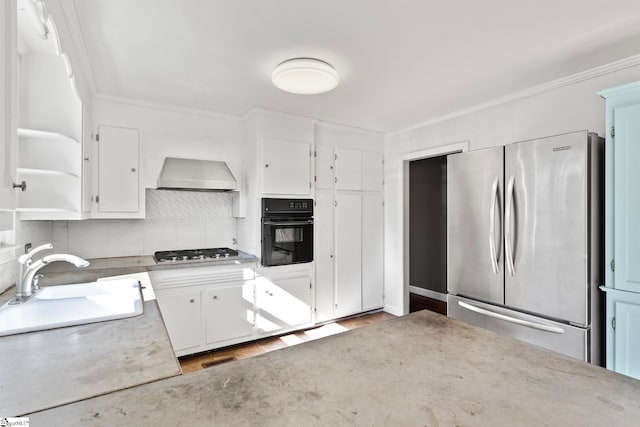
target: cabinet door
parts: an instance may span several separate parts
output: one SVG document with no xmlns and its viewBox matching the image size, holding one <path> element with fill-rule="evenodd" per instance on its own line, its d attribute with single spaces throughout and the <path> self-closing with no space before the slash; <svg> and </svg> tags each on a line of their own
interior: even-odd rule
<svg viewBox="0 0 640 427">
<path fill-rule="evenodd" d="M 81 174 L 82 178 L 82 212 L 90 212 L 91 208 L 92 178 L 92 129 L 91 120 L 86 107 L 83 107 L 82 112 L 82 170 Z"/>
<path fill-rule="evenodd" d="M 312 298 L 311 279 L 309 276 L 269 279 L 261 276 L 256 288 L 256 303 L 259 310 L 256 322 L 259 332 L 273 332 L 309 323 L 311 322 L 311 310 Z"/>
<path fill-rule="evenodd" d="M 363 194 L 362 199 L 362 289 L 363 295 L 362 297 L 363 311 L 369 310 L 383 306 L 383 201 L 383 197 L 381 193 L 374 193 L 370 194 Z"/>
<path fill-rule="evenodd" d="M 172 344 L 176 352 L 187 348 L 199 346 L 202 342 L 201 313 L 201 300 L 199 291 L 184 292 L 171 294 L 157 294 L 157 299 L 163 319 L 169 335 Z"/>
<path fill-rule="evenodd" d="M 640 192 L 638 188 L 640 181 L 640 170 L 637 166 L 640 161 L 640 104 L 614 110 L 615 131 L 614 174 L 614 255 L 615 259 L 614 286 L 617 289 L 640 292 L 640 228 Z"/>
<path fill-rule="evenodd" d="M 362 157 L 360 151 L 347 149 L 335 148 L 335 190 L 361 190 L 362 172 Z"/>
<path fill-rule="evenodd" d="M 383 156 L 381 153 L 367 152 L 362 152 L 362 191 L 382 191 L 383 187 Z"/>
<path fill-rule="evenodd" d="M 315 184 L 317 189 L 333 189 L 334 185 L 334 152 L 333 147 L 325 146 L 316 146 L 315 157 L 315 171 L 316 177 Z"/>
<path fill-rule="evenodd" d="M 254 318 L 254 282 L 250 281 L 232 286 L 213 289 L 209 289 L 203 292 L 205 300 L 206 336 L 206 340 L 207 344 L 225 340 L 237 338 L 253 334 Z"/>
<path fill-rule="evenodd" d="M 310 166 L 311 162 L 310 153 L 310 145 L 305 143 L 300 143 L 276 140 L 264 140 L 263 145 L 263 193 L 268 194 L 277 194 L 308 195 L 310 192 Z"/>
<path fill-rule="evenodd" d="M 613 329 L 614 338 L 613 342 L 614 370 L 625 375 L 640 379 L 640 298 L 635 298 L 639 301 L 614 300 L 614 309 L 615 329 Z"/>
<path fill-rule="evenodd" d="M 99 212 L 139 212 L 139 136 L 137 130 L 110 126 L 99 126 L 98 155 L 98 194 L 99 198 L 98 207 Z"/>
<path fill-rule="evenodd" d="M 315 243 L 315 253 L 314 257 L 315 263 L 316 291 L 316 321 L 326 321 L 334 318 L 334 258 L 333 249 L 334 241 L 333 237 L 334 223 L 334 200 L 332 191 L 322 190 L 316 191 L 316 200 L 314 216 Z"/>
<path fill-rule="evenodd" d="M 15 131 L 17 124 L 17 103 L 18 97 L 17 90 L 18 86 L 17 77 L 18 55 L 16 49 L 17 44 L 16 21 L 17 12 L 15 2 L 7 1 L 0 4 L 0 53 L 0 57 L 4 59 L 0 63 L 0 113 L 0 162 L 0 209 L 14 209 L 16 205 L 16 192 L 11 185 L 15 182 L 15 171 L 17 163 L 17 139 Z"/>
<path fill-rule="evenodd" d="M 357 194 L 338 194 L 334 197 L 336 201 L 335 214 L 335 295 L 336 305 L 335 312 L 336 318 L 360 312 L 362 308 L 362 266 L 361 262 L 362 256 L 362 230 L 361 226 L 362 212 L 361 196 Z"/>
</svg>

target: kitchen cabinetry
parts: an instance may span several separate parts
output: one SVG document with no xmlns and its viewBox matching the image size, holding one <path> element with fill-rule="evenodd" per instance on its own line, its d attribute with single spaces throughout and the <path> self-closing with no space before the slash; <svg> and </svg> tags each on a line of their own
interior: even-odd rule
<svg viewBox="0 0 640 427">
<path fill-rule="evenodd" d="M 629 292 L 607 289 L 607 315 L 606 319 L 607 327 L 607 367 L 620 373 L 640 379 L 640 293 Z"/>
<path fill-rule="evenodd" d="M 335 317 L 341 317 L 360 312 L 362 307 L 362 199 L 360 194 L 335 194 L 335 201 L 335 283 Z"/>
<path fill-rule="evenodd" d="M 15 181 L 16 151 L 16 138 L 15 134 L 18 96 L 17 91 L 17 73 L 18 55 L 16 50 L 17 42 L 17 13 L 15 1 L 4 1 L 0 6 L 0 56 L 2 60 L 0 64 L 0 104 L 0 153 L 0 209 L 14 209 L 16 205 L 16 190 L 12 187 Z M 2 226 L 0 232 L 6 227 Z"/>
<path fill-rule="evenodd" d="M 128 218 L 144 217 L 144 197 L 140 187 L 139 172 L 139 130 L 119 127 L 101 125 L 98 129 L 97 144 L 97 181 L 93 187 L 96 188 L 95 207 L 91 217 Z"/>
<path fill-rule="evenodd" d="M 175 352 L 182 352 L 200 346 L 202 341 L 201 308 L 201 296 L 199 291 L 187 290 L 178 290 L 161 292 L 157 294 L 157 300 L 172 344 Z"/>
<path fill-rule="evenodd" d="M 321 322 L 333 319 L 335 318 L 334 285 L 334 200 L 332 191 L 324 190 L 316 190 L 314 229 L 315 238 L 314 240 L 315 246 L 314 251 L 316 286 L 316 321 Z"/>
<path fill-rule="evenodd" d="M 345 192 L 335 192 L 327 190 L 317 190 L 316 195 L 315 220 L 316 306 L 316 321 L 324 321 L 378 308 L 383 307 L 383 193 Z"/>
<path fill-rule="evenodd" d="M 283 268 L 276 267 L 260 269 L 256 281 L 256 325 L 258 333 L 265 333 L 272 334 L 294 329 L 303 325 L 310 325 L 312 321 L 313 294 L 310 270 L 290 271 L 291 265 Z"/>
<path fill-rule="evenodd" d="M 366 311 L 384 306 L 383 297 L 384 292 L 383 271 L 383 197 L 381 193 L 363 193 L 362 198 L 362 286 L 363 291 L 362 300 L 362 310 Z"/>
<path fill-rule="evenodd" d="M 607 368 L 640 379 L 640 265 L 637 261 L 640 257 L 640 193 L 636 190 L 640 179 L 640 170 L 637 166 L 640 161 L 640 81 L 600 92 L 601 96 L 606 99 L 606 123 L 607 135 L 605 153 L 605 257 L 606 270 L 604 288 L 607 298 L 607 322 L 606 326 Z"/>
<path fill-rule="evenodd" d="M 362 153 L 357 150 L 335 148 L 335 190 L 362 190 Z"/>
<path fill-rule="evenodd" d="M 311 186 L 311 150 L 309 144 L 279 140 L 265 139 L 263 142 L 263 194 L 270 194 L 306 195 L 310 194 Z"/>
<path fill-rule="evenodd" d="M 20 62 L 20 106 L 19 123 L 20 127 L 17 131 L 19 159 L 16 173 L 18 182 L 25 182 L 25 189 L 18 194 L 17 208 L 23 220 L 70 219 L 82 219 L 86 216 L 83 204 L 83 177 L 85 173 L 83 166 L 83 106 L 73 87 L 73 83 L 62 56 L 54 54 L 33 53 L 22 56 Z"/>
<path fill-rule="evenodd" d="M 206 335 L 206 343 L 209 344 L 250 335 L 253 333 L 254 315 L 254 287 L 252 282 L 246 283 L 241 282 L 231 284 L 227 286 L 204 290 L 203 295 L 205 303 Z"/>
<path fill-rule="evenodd" d="M 245 341 L 254 335 L 255 313 L 254 305 L 255 295 L 255 263 L 241 263 L 243 264 L 154 270 L 149 273 L 156 293 L 159 306 L 176 354 L 180 356 L 208 350 Z"/>
<path fill-rule="evenodd" d="M 334 176 L 334 152 L 333 147 L 325 146 L 316 146 L 315 153 L 315 185 L 316 189 L 333 189 L 335 177 Z"/>
<path fill-rule="evenodd" d="M 320 145 L 315 148 L 315 189 L 327 189 L 361 191 L 381 192 L 383 188 L 383 157 L 382 153 L 336 148 L 328 146 Z"/>
</svg>

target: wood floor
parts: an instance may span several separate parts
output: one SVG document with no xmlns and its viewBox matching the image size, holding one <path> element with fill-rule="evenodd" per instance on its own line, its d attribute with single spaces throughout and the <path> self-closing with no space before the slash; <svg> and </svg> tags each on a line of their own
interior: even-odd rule
<svg viewBox="0 0 640 427">
<path fill-rule="evenodd" d="M 386 312 L 378 312 L 349 318 L 321 326 L 276 337 L 271 337 L 248 343 L 179 358 L 180 364 L 184 374 L 219 364 L 250 357 L 316 339 L 354 329 L 374 323 L 387 320 L 396 317 Z"/>
</svg>

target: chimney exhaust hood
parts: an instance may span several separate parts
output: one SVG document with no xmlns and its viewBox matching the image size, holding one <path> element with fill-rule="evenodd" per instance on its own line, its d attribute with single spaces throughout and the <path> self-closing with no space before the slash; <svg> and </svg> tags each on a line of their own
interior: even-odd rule
<svg viewBox="0 0 640 427">
<path fill-rule="evenodd" d="M 157 184 L 158 189 L 173 190 L 216 191 L 230 191 L 237 190 L 238 186 L 236 180 L 225 162 L 219 161 L 188 159 L 166 157 Z"/>
</svg>

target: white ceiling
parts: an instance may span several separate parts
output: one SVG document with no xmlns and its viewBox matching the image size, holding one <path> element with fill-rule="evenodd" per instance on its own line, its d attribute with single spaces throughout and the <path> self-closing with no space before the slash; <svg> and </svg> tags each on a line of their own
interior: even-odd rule
<svg viewBox="0 0 640 427">
<path fill-rule="evenodd" d="M 526 1 L 502 0 L 314 0 L 74 0 L 97 92 L 103 94 L 240 115 L 253 107 L 261 107 L 379 131 L 391 131 L 501 97 L 517 91 L 640 53 L 640 7 L 636 0 L 548 0 Z M 331 63 L 340 73 L 341 83 L 334 91 L 319 95 L 294 95 L 277 90 L 269 80 L 274 66 L 291 57 L 315 57 Z"/>
</svg>

